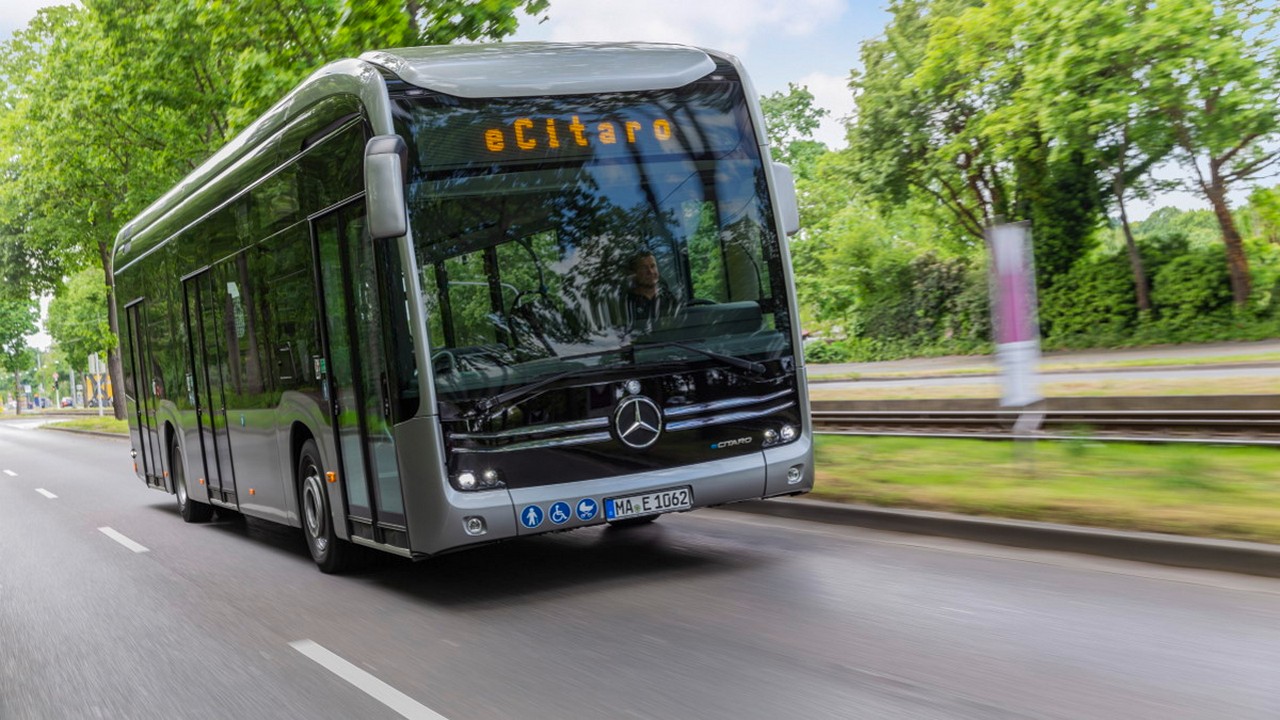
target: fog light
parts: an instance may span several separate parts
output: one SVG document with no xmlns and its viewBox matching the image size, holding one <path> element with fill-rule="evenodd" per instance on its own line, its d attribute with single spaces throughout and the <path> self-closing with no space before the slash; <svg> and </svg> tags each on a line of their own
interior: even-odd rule
<svg viewBox="0 0 1280 720">
<path fill-rule="evenodd" d="M 484 535 L 487 531 L 485 522 L 482 517 L 474 516 L 464 517 L 464 529 L 466 533 L 471 536 L 477 536 Z"/>
<path fill-rule="evenodd" d="M 476 488 L 477 484 L 476 476 L 470 472 L 462 472 L 457 477 L 457 482 L 460 489 L 465 490 L 472 490 Z"/>
<path fill-rule="evenodd" d="M 789 468 L 786 475 L 788 485 L 798 484 L 803 478 L 802 466 L 797 465 Z"/>
<path fill-rule="evenodd" d="M 780 432 L 780 437 L 783 442 L 790 442 L 797 437 L 797 431 L 795 427 L 788 424 L 781 427 Z"/>
</svg>

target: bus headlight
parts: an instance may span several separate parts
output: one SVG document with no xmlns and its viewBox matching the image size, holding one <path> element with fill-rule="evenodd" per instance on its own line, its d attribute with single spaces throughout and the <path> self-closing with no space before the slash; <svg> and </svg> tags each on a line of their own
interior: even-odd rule
<svg viewBox="0 0 1280 720">
<path fill-rule="evenodd" d="M 799 437 L 799 430 L 793 425 L 789 424 L 785 424 L 776 430 L 770 428 L 763 431 L 763 446 L 766 447 L 789 443 L 795 440 Z"/>
<path fill-rule="evenodd" d="M 471 471 L 463 471 L 454 476 L 453 483 L 457 489 L 464 491 L 486 490 L 504 487 L 505 483 L 501 472 L 495 469 L 487 469 L 478 473 Z"/>
</svg>

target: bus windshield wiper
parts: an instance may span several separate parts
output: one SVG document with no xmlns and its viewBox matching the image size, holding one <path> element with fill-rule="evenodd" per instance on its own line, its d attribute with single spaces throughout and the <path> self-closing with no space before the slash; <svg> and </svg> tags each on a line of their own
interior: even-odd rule
<svg viewBox="0 0 1280 720">
<path fill-rule="evenodd" d="M 525 396 L 565 378 L 582 373 L 583 368 L 573 368 L 548 375 L 526 384 L 520 385 L 480 401 L 463 416 L 469 418 L 486 415 L 493 409 L 521 396 Z"/>
<path fill-rule="evenodd" d="M 518 398 L 526 397 L 563 379 L 608 368 L 615 369 L 624 363 L 615 362 L 595 367 L 577 367 L 553 373 L 525 384 L 519 385 L 480 401 L 463 415 L 467 418 L 484 417 L 493 410 L 505 405 Z M 763 375 L 767 370 L 765 364 L 693 346 L 679 341 L 666 341 L 654 343 L 632 343 L 622 347 L 600 352 L 587 353 L 579 356 L 571 356 L 561 359 L 574 359 L 598 356 L 618 352 L 626 359 L 625 366 L 639 365 L 635 357 L 636 351 L 669 347 L 676 347 L 714 359 L 756 376 Z M 666 363 L 677 369 L 680 363 Z"/>
<path fill-rule="evenodd" d="M 749 374 L 759 376 L 764 375 L 767 370 L 766 366 L 762 363 L 749 360 L 690 345 L 680 341 L 663 341 L 654 343 L 633 343 L 625 348 L 631 351 L 633 359 L 636 351 L 642 349 L 650 349 L 666 347 L 676 347 L 708 357 L 745 371 Z"/>
</svg>

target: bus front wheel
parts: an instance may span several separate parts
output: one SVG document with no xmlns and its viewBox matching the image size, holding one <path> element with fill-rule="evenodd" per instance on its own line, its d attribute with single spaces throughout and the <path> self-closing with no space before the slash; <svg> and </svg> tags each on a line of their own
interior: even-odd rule
<svg viewBox="0 0 1280 720">
<path fill-rule="evenodd" d="M 347 565 L 350 549 L 347 542 L 338 538 L 333 526 L 332 515 L 324 482 L 324 475 L 316 442 L 308 439 L 301 448 L 297 467 L 303 529 L 312 558 L 322 572 L 330 574 L 341 572 Z"/>
</svg>

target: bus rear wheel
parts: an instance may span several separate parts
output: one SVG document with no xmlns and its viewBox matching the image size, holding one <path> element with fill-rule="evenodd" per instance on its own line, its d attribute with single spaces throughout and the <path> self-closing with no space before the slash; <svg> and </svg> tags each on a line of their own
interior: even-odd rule
<svg viewBox="0 0 1280 720">
<path fill-rule="evenodd" d="M 199 523 L 208 521 L 213 515 L 213 506 L 190 499 L 185 477 L 185 461 L 175 439 L 172 443 L 170 455 L 171 477 L 180 514 L 184 521 L 190 523 Z"/>
<path fill-rule="evenodd" d="M 351 549 L 348 543 L 338 537 L 333 526 L 332 515 L 324 482 L 324 475 L 316 442 L 309 439 L 302 446 L 297 464 L 299 492 L 303 530 L 312 558 L 322 572 L 329 574 L 339 573 L 347 567 Z"/>
</svg>

